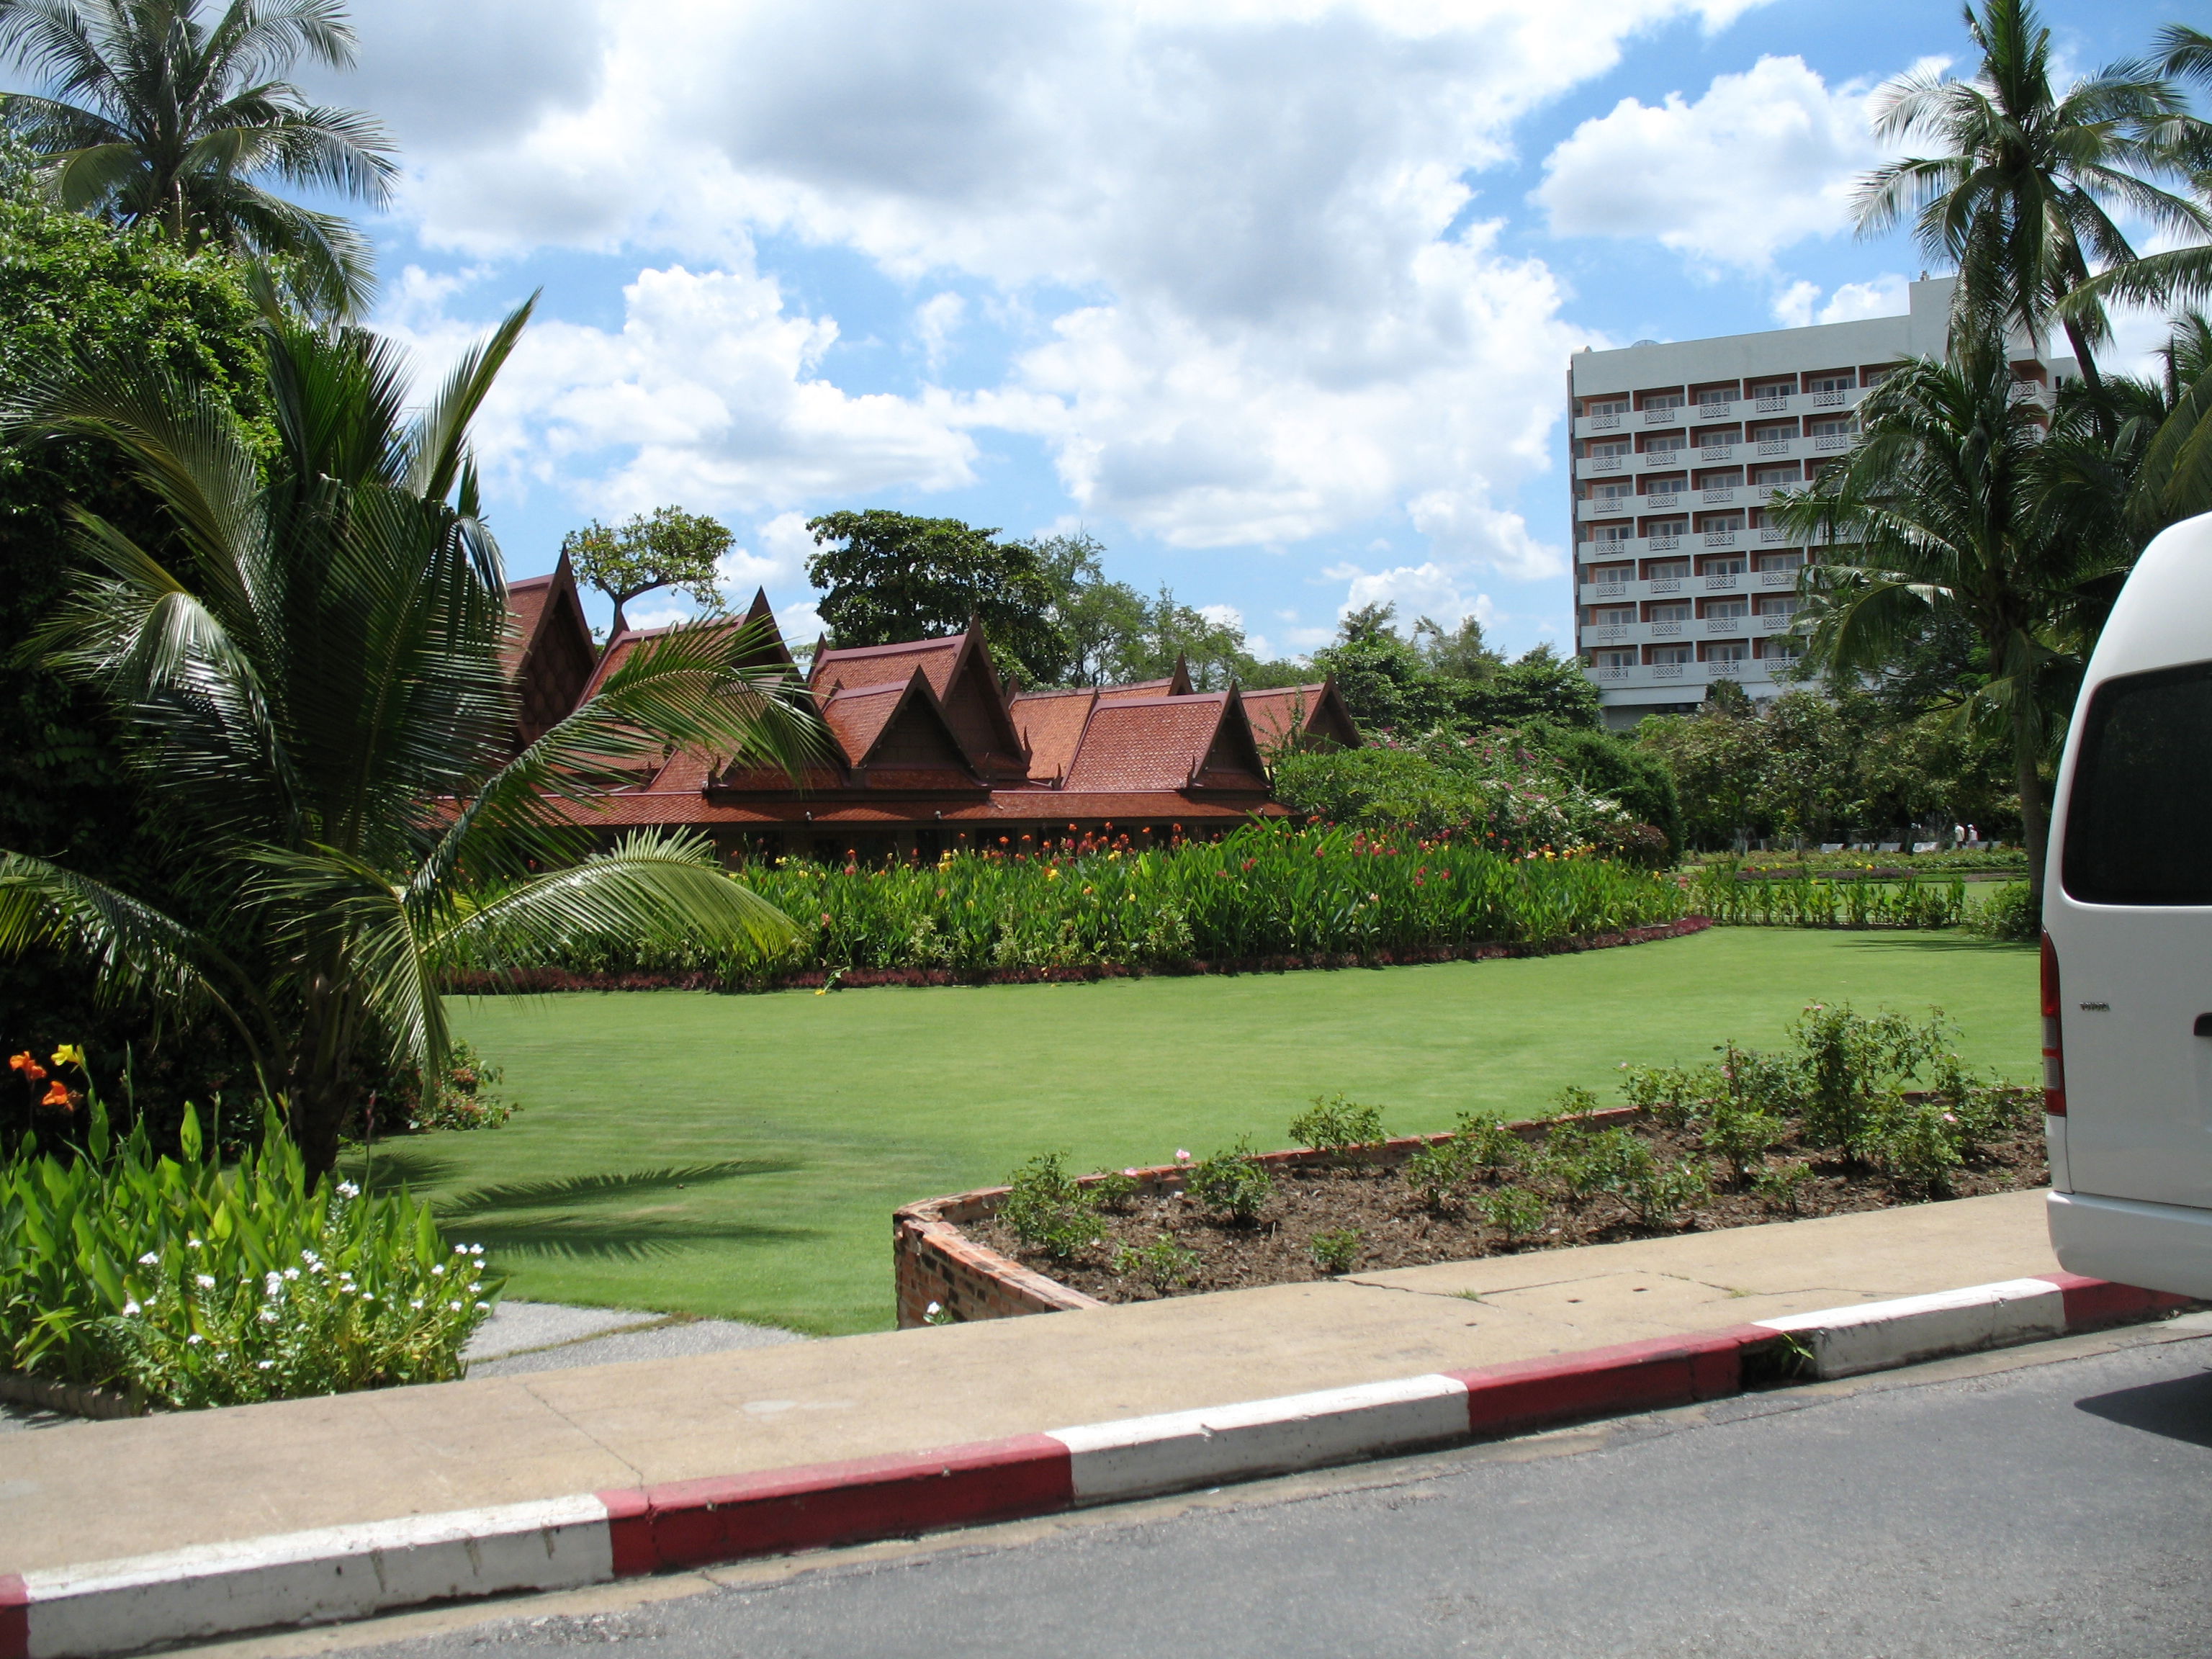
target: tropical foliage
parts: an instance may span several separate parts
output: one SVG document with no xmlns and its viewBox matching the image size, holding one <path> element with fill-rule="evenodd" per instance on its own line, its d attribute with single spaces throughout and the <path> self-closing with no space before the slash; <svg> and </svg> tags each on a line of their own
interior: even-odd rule
<svg viewBox="0 0 2212 1659">
<path fill-rule="evenodd" d="M 1387 952 L 1446 952 L 1490 944 L 1539 944 L 1674 920 L 1685 913 L 1681 891 L 1671 879 L 1589 855 L 1513 854 L 1462 840 L 1340 828 L 1299 831 L 1255 824 L 1219 840 L 1145 848 L 1121 836 L 947 854 L 935 863 L 867 868 L 787 861 L 746 876 L 756 891 L 795 920 L 799 934 L 787 951 L 763 963 L 725 963 L 708 946 L 654 947 L 612 931 L 566 941 L 544 965 L 592 974 L 720 972 L 733 983 L 775 975 L 858 969 L 936 969 L 966 977 L 1010 969 L 1111 967 L 1178 969 L 1197 963 L 1237 964 L 1274 957 L 1374 959 Z"/>
<path fill-rule="evenodd" d="M 380 124 L 358 112 L 314 104 L 282 76 L 301 58 L 331 70 L 350 66 L 356 40 L 338 0 L 233 0 L 218 15 L 202 0 L 0 0 L 0 52 L 47 84 L 45 94 L 15 94 L 5 99 L 4 120 L 36 152 L 50 186 L 62 204 L 123 225 L 149 225 L 193 251 L 206 245 L 276 259 L 296 296 L 317 310 L 351 313 L 364 309 L 374 285 L 369 243 L 349 222 L 275 194 L 271 183 L 309 187 L 380 207 L 387 200 L 398 171 Z"/>
<path fill-rule="evenodd" d="M 53 1382 L 100 1387 L 176 1407 L 210 1407 L 459 1377 L 463 1346 L 497 1298 L 498 1279 L 483 1266 L 481 1249 L 445 1243 L 427 1208 L 401 1192 L 364 1195 L 351 1185 L 311 1179 L 298 1149 L 283 1137 L 273 1107 L 263 1114 L 258 1143 L 231 1170 L 222 1168 L 193 1112 L 185 1116 L 180 1158 L 156 1156 L 142 1121 L 118 1140 L 96 1099 L 84 1108 L 85 1144 L 65 1155 L 27 1146 L 0 1166 L 0 1366 Z"/>
<path fill-rule="evenodd" d="M 397 348 L 364 331 L 312 327 L 284 315 L 264 289 L 266 450 L 216 392 L 145 363 L 94 360 L 50 370 L 24 388 L 20 426 L 104 441 L 161 506 L 166 537 L 149 543 L 88 509 L 74 514 L 84 574 L 40 641 L 52 671 L 94 693 L 131 737 L 130 762 L 168 834 L 171 857 L 221 919 L 196 926 L 126 884 L 102 882 L 20 849 L 0 856 L 0 952 L 51 945 L 88 960 L 107 993 L 167 1015 L 210 1010 L 234 1030 L 268 1095 L 284 1100 L 311 1176 L 327 1171 L 368 1079 L 409 1066 L 433 1079 L 446 1072 L 445 976 L 464 964 L 485 972 L 542 955 L 581 929 L 694 939 L 725 954 L 781 947 L 792 935 L 787 921 L 718 872 L 702 842 L 640 832 L 588 857 L 579 830 L 607 789 L 672 744 L 794 767 L 816 750 L 817 731 L 782 680 L 735 666 L 757 643 L 738 629 L 678 629 L 633 656 L 574 714 L 516 753 L 513 695 L 500 659 L 507 624 L 498 550 L 481 517 L 468 426 L 527 319 L 526 305 L 462 360 L 426 406 L 410 417 Z"/>
<path fill-rule="evenodd" d="M 720 612 L 724 602 L 720 583 L 719 562 L 734 543 L 728 528 L 709 515 L 690 514 L 675 506 L 661 506 L 648 514 L 635 514 L 616 528 L 594 520 L 563 537 L 562 550 L 572 557 L 577 580 L 604 593 L 614 605 L 611 631 L 619 635 L 626 626 L 625 605 L 646 593 L 673 586 L 710 613 Z"/>
</svg>

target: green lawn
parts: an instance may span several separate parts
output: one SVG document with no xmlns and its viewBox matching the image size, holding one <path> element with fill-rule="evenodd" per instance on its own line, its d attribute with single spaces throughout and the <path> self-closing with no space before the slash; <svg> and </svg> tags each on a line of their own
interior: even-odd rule
<svg viewBox="0 0 2212 1659">
<path fill-rule="evenodd" d="M 1744 928 L 1642 946 L 1530 960 L 1231 978 L 1163 978 L 1077 985 L 735 995 L 669 992 L 482 1000 L 456 1006 L 458 1029 L 507 1072 L 507 1091 L 526 1107 L 506 1127 L 385 1143 L 375 1155 L 378 1185 L 399 1176 L 435 1196 L 453 1236 L 488 1244 L 520 1296 L 750 1318 L 823 1334 L 878 1328 L 890 1322 L 890 1213 L 900 1202 L 995 1182 L 1032 1152 L 1064 1147 L 1083 1168 L 1168 1161 L 1179 1146 L 1200 1154 L 1245 1133 L 1263 1148 L 1285 1144 L 1287 1121 L 1312 1095 L 1340 1091 L 1381 1106 L 1394 1133 L 1440 1129 L 1468 1108 L 1519 1115 L 1540 1109 L 1570 1082 L 1611 1096 L 1619 1062 L 1701 1061 L 1723 1038 L 1768 1045 L 1808 1000 L 1947 1011 L 1962 1028 L 1969 1060 L 2025 1080 L 2038 1069 L 2034 951 L 1936 935 L 1795 932 Z"/>
</svg>

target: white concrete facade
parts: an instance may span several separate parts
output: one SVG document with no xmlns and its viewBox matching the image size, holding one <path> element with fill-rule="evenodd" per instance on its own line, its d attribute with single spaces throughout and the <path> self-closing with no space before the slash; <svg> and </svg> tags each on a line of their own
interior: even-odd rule
<svg viewBox="0 0 2212 1659">
<path fill-rule="evenodd" d="M 1825 459 L 1849 449 L 1857 430 L 1856 408 L 1882 374 L 1911 359 L 1944 353 L 1952 281 L 1944 277 L 1911 283 L 1907 315 L 1576 354 L 1569 371 L 1576 651 L 1599 690 L 1607 726 L 1625 730 L 1650 713 L 1693 710 L 1716 680 L 1735 681 L 1758 702 L 1789 689 L 1775 675 L 1800 649 L 1790 631 L 1799 601 L 1799 570 L 1822 550 L 1766 521 L 1766 505 L 1778 490 L 1802 487 Z M 2020 345 L 2014 352 L 2021 395 L 2046 401 L 2075 366 Z"/>
</svg>

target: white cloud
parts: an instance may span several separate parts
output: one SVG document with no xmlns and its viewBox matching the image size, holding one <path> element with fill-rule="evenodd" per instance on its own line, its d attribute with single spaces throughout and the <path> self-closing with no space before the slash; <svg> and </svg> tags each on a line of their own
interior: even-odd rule
<svg viewBox="0 0 2212 1659">
<path fill-rule="evenodd" d="M 1909 308 L 1909 280 L 1901 274 L 1886 273 L 1868 283 L 1843 283 L 1835 289 L 1824 306 L 1820 302 L 1823 291 L 1819 284 L 1802 279 L 1790 283 L 1772 302 L 1773 316 L 1785 326 L 1796 327 L 1905 314 Z"/>
<path fill-rule="evenodd" d="M 1744 73 L 1718 76 L 1694 104 L 1675 92 L 1654 106 L 1627 97 L 1605 116 L 1583 122 L 1546 158 L 1546 179 L 1534 193 L 1558 234 L 1653 237 L 1707 268 L 1767 269 L 1776 252 L 1809 237 L 1835 234 L 1849 227 L 1850 198 L 1857 178 L 1884 158 L 1869 130 L 1870 88 L 1856 82 L 1832 88 L 1800 58 L 1763 57 Z"/>
<path fill-rule="evenodd" d="M 927 9 L 831 0 L 797 8 L 757 0 L 565 0 L 562 40 L 519 57 L 532 82 L 473 109 L 447 69 L 391 107 L 412 167 L 401 211 L 427 244 L 484 257 L 553 247 L 652 250 L 683 262 L 640 272 L 619 329 L 548 323 L 518 360 L 502 460 L 611 511 L 672 498 L 742 512 L 897 487 L 935 490 L 975 481 L 979 433 L 993 427 L 1038 438 L 1077 508 L 1187 548 L 1297 543 L 1375 516 L 1410 514 L 1438 556 L 1520 574 L 1557 569 L 1558 556 L 1485 507 L 1549 465 L 1561 362 L 1592 334 L 1559 323 L 1560 293 L 1540 262 L 1501 256 L 1490 224 L 1463 225 L 1470 174 L 1504 160 L 1519 117 L 1613 64 L 1636 32 L 1686 15 L 1717 27 L 1754 0 L 1245 0 L 1120 5 L 1100 0 L 953 0 Z M 848 250 L 916 289 L 908 340 L 932 374 L 987 324 L 1014 358 L 1002 384 L 971 396 L 848 394 L 823 370 L 836 321 L 798 309 L 754 264 L 753 235 Z M 364 55 L 428 57 L 444 9 L 422 0 L 382 0 Z M 487 59 L 544 22 L 513 0 L 483 0 L 470 23 Z"/>
<path fill-rule="evenodd" d="M 903 484 L 935 490 L 973 483 L 975 447 L 945 396 L 849 395 L 819 373 L 820 359 L 838 334 L 835 320 L 792 313 L 776 282 L 746 264 L 696 274 L 681 266 L 642 270 L 624 290 L 624 319 L 617 331 L 555 320 L 538 322 L 523 337 L 477 426 L 478 444 L 489 471 L 552 483 L 587 512 L 623 514 L 673 501 L 727 517 L 824 495 L 850 495 Z M 450 360 L 483 331 L 428 306 L 409 304 L 387 315 L 386 327 L 434 363 Z M 429 285 L 408 283 L 404 292 L 417 295 Z"/>
<path fill-rule="evenodd" d="M 1197 607 L 1200 615 L 1217 625 L 1243 629 L 1244 626 L 1244 616 L 1237 607 L 1225 604 L 1211 604 Z"/>
<path fill-rule="evenodd" d="M 1431 560 L 1417 566 L 1401 566 L 1382 571 L 1368 571 L 1353 565 L 1337 565 L 1323 574 L 1348 582 L 1346 598 L 1338 612 L 1341 616 L 1364 606 L 1379 603 L 1396 605 L 1396 622 L 1402 633 L 1419 617 L 1426 617 L 1449 629 L 1471 615 L 1488 627 L 1498 614 L 1488 595 L 1468 592 L 1463 574 Z"/>
</svg>

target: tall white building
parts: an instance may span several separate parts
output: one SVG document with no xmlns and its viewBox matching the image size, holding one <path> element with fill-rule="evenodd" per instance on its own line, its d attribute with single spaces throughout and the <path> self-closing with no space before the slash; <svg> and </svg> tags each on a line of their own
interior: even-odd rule
<svg viewBox="0 0 2212 1659">
<path fill-rule="evenodd" d="M 1822 550 L 1767 522 L 1766 504 L 1777 490 L 1802 485 L 1826 459 L 1849 449 L 1857 429 L 1856 406 L 1883 375 L 1909 359 L 1945 351 L 1951 278 L 1912 283 L 1908 315 L 1576 354 L 1569 374 L 1577 653 L 1599 690 L 1607 726 L 1624 730 L 1650 713 L 1692 711 L 1717 679 L 1735 680 L 1758 702 L 1780 695 L 1774 672 L 1800 653 L 1790 635 L 1802 567 Z M 2043 357 L 2024 344 L 2014 347 L 2019 395 L 2045 400 L 2074 370 L 2073 360 Z"/>
</svg>

